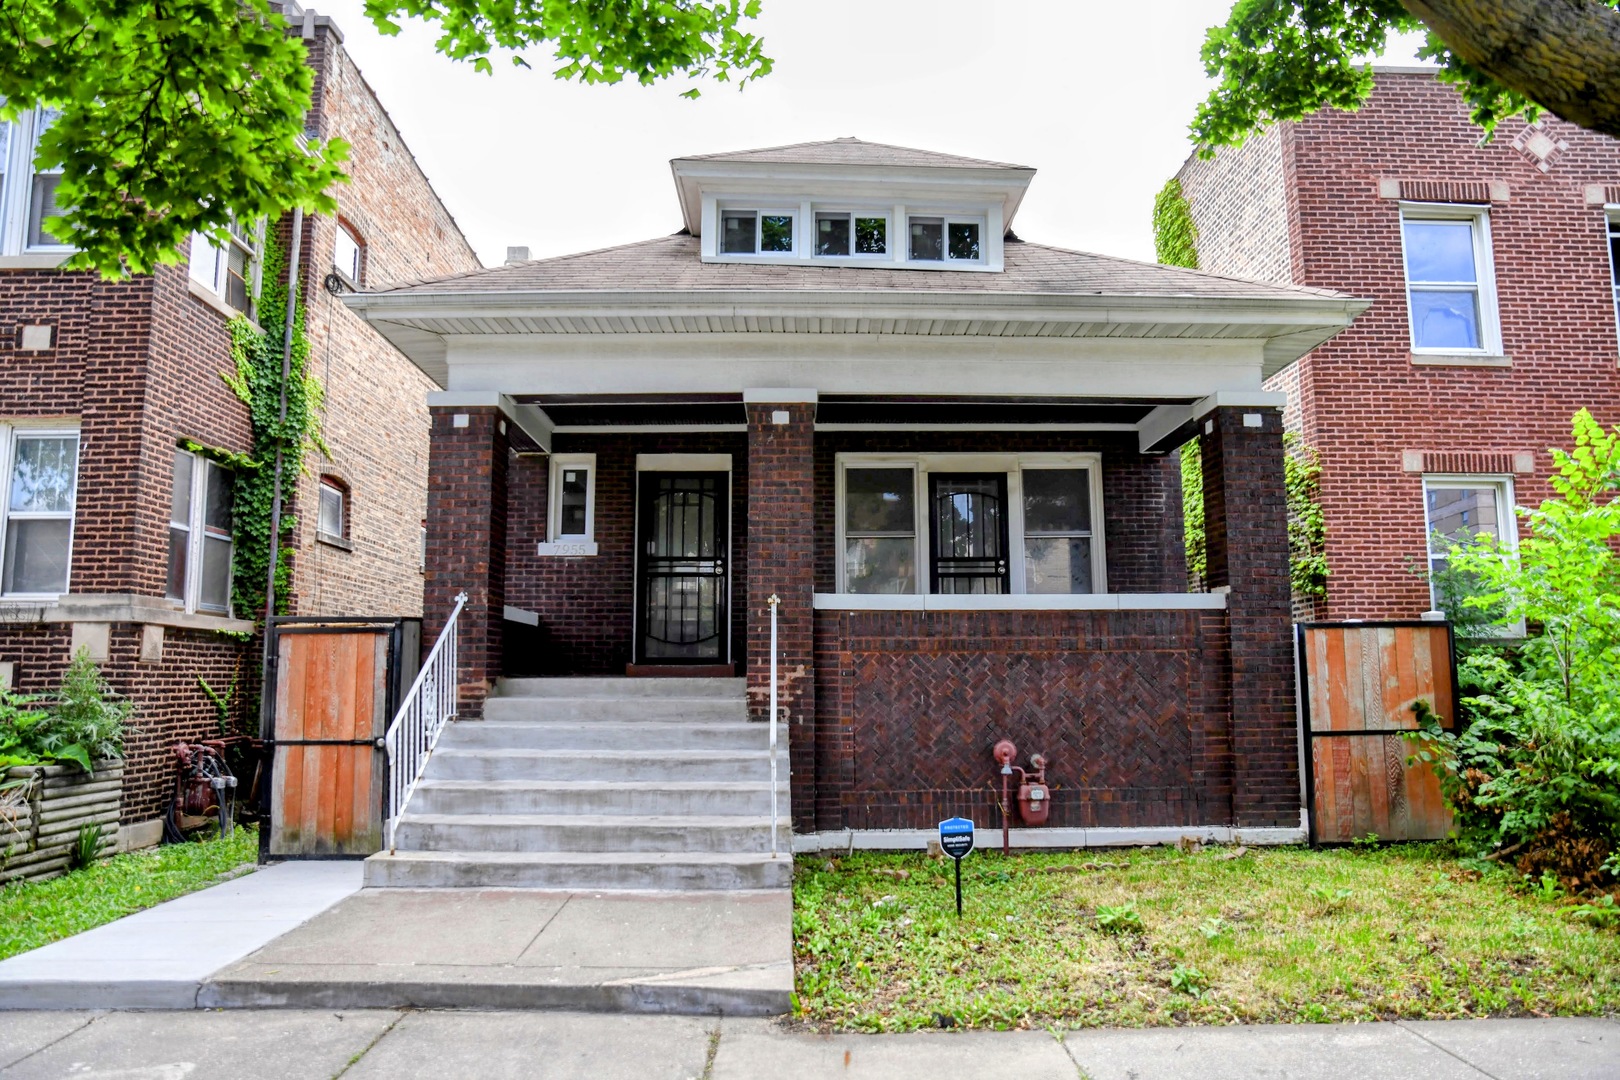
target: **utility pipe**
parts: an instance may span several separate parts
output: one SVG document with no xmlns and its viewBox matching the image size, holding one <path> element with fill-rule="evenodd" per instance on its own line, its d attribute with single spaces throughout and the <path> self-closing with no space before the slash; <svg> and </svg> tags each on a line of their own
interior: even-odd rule
<svg viewBox="0 0 1620 1080">
<path fill-rule="evenodd" d="M 770 622 L 771 626 L 769 675 L 770 681 L 769 703 L 770 713 L 769 745 L 770 751 L 771 855 L 774 860 L 778 853 L 778 772 L 777 749 L 778 694 L 777 675 L 777 615 L 780 599 L 774 592 L 767 600 L 770 610 Z"/>
<path fill-rule="evenodd" d="M 270 737 L 273 729 L 273 703 L 270 674 L 272 662 L 270 626 L 276 610 L 276 574 L 279 556 L 279 535 L 282 512 L 282 480 L 284 468 L 283 448 L 278 438 L 274 472 L 274 485 L 270 525 L 269 552 L 264 619 L 264 641 L 261 674 L 261 737 Z M 279 418 L 281 426 L 285 427 L 288 410 L 288 387 L 298 291 L 303 223 L 303 210 L 295 206 L 292 213 L 292 237 L 288 262 L 286 310 L 283 331 L 283 350 L 279 402 Z"/>
</svg>

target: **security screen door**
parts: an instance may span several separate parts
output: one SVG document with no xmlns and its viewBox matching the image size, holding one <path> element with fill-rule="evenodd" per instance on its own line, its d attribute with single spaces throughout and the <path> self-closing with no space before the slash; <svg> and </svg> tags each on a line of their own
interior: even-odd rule
<svg viewBox="0 0 1620 1080">
<path fill-rule="evenodd" d="M 722 472 L 642 472 L 639 485 L 639 549 L 638 572 L 639 613 L 636 662 L 720 664 L 728 660 L 728 520 L 729 474 Z"/>
<path fill-rule="evenodd" d="M 930 519 L 933 592 L 940 594 L 1004 594 L 1009 592 L 1007 477 L 1005 473 L 930 475 Z"/>
</svg>

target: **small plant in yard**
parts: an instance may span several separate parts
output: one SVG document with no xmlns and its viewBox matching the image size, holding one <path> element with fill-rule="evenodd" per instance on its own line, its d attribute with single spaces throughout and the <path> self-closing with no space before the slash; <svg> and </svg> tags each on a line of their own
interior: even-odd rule
<svg viewBox="0 0 1620 1080">
<path fill-rule="evenodd" d="M 1198 927 L 1199 931 L 1206 941 L 1214 942 L 1226 931 L 1226 924 L 1221 918 L 1213 917 L 1203 921 Z"/>
<path fill-rule="evenodd" d="M 1140 915 L 1134 903 L 1128 903 L 1116 906 L 1099 905 L 1095 917 L 1098 928 L 1104 932 L 1112 934 L 1141 933 L 1145 929 Z"/>
<path fill-rule="evenodd" d="M 1170 977 L 1170 987 L 1173 992 L 1185 994 L 1196 999 L 1204 996 L 1208 986 L 1208 977 L 1196 967 L 1179 965 L 1172 970 Z"/>
<path fill-rule="evenodd" d="M 69 862 L 71 870 L 82 870 L 95 864 L 100 853 L 102 838 L 102 828 L 99 824 L 85 823 L 80 826 L 75 843 L 69 854 Z"/>
</svg>

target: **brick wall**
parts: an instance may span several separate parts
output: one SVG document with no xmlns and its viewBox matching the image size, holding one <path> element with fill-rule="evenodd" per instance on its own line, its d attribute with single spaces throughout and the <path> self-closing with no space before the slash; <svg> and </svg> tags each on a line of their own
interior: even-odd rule
<svg viewBox="0 0 1620 1080">
<path fill-rule="evenodd" d="M 1515 478 L 1517 502 L 1531 506 L 1548 496 L 1549 446 L 1568 444 L 1570 416 L 1584 405 L 1605 425 L 1620 421 L 1620 369 L 1604 210 L 1587 202 L 1586 188 L 1620 183 L 1620 142 L 1548 117 L 1541 128 L 1564 147 L 1542 168 L 1513 145 L 1527 125 L 1511 120 L 1484 146 L 1459 97 L 1427 75 L 1385 72 L 1367 105 L 1355 113 L 1326 111 L 1285 127 L 1287 148 L 1282 165 L 1296 250 L 1293 283 L 1336 289 L 1373 302 L 1351 327 L 1267 384 L 1291 393 L 1288 423 L 1322 454 L 1321 493 L 1327 523 L 1328 599 L 1315 612 L 1326 618 L 1413 618 L 1431 605 L 1421 573 L 1426 548 L 1422 473 L 1403 468 L 1407 452 L 1488 455 L 1534 452 L 1534 471 Z M 1490 223 L 1506 368 L 1431 367 L 1411 364 L 1396 188 L 1405 198 L 1490 200 Z M 1271 184 L 1277 162 L 1248 147 L 1219 153 L 1220 177 L 1205 163 L 1189 161 L 1182 178 L 1196 192 L 1223 185 L 1232 194 Z M 1221 200 L 1193 197 L 1202 245 L 1240 244 L 1254 226 L 1215 210 Z"/>
<path fill-rule="evenodd" d="M 514 456 L 508 474 L 509 524 L 507 550 L 506 603 L 539 614 L 542 629 L 534 656 L 506 656 L 507 669 L 516 673 L 558 675 L 622 675 L 632 659 L 635 604 L 636 455 L 664 453 L 731 454 L 732 463 L 730 521 L 731 655 L 740 664 L 747 653 L 745 586 L 747 579 L 748 458 L 746 437 L 740 434 L 692 433 L 557 435 L 554 452 L 595 454 L 594 526 L 599 555 L 581 558 L 538 556 L 537 545 L 548 538 L 549 459 L 542 455 Z"/>
<path fill-rule="evenodd" d="M 1022 766 L 1033 752 L 1047 755 L 1053 793 L 1050 825 L 1075 827 L 1164 826 L 1223 823 L 1231 820 L 1232 794 L 1226 619 L 1222 612 L 821 612 L 815 618 L 816 692 L 815 790 L 803 791 L 797 761 L 793 781 L 796 827 L 813 814 L 815 828 L 928 828 L 947 816 L 966 815 L 988 828 L 999 824 L 1000 781 L 990 750 L 1001 737 L 1016 742 Z"/>
<path fill-rule="evenodd" d="M 1283 284 L 1291 283 L 1293 272 L 1293 251 L 1290 241 L 1289 193 L 1284 180 L 1285 145 L 1291 134 L 1287 125 L 1276 125 L 1259 135 L 1253 136 L 1237 149 L 1226 148 L 1209 161 L 1191 156 L 1177 175 L 1198 227 L 1198 266 L 1206 272 Z"/>
</svg>

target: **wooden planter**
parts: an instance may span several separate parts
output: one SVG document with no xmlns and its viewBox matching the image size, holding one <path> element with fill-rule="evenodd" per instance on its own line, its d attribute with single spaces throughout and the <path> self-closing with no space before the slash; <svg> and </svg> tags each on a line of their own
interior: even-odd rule
<svg viewBox="0 0 1620 1080">
<path fill-rule="evenodd" d="M 99 762 L 94 772 L 86 774 L 73 765 L 15 766 L 4 774 L 8 779 L 33 779 L 31 789 L 11 821 L 0 816 L 0 884 L 18 878 L 46 878 L 66 871 L 82 825 L 101 825 L 100 851 L 104 853 L 117 845 L 124 762 L 115 760 Z"/>
</svg>

